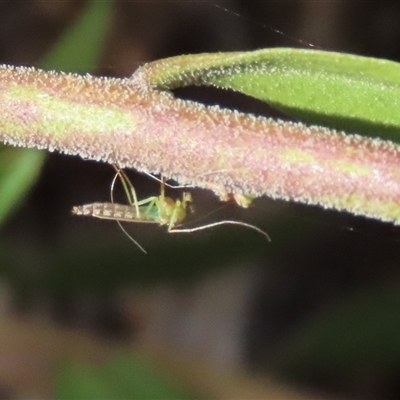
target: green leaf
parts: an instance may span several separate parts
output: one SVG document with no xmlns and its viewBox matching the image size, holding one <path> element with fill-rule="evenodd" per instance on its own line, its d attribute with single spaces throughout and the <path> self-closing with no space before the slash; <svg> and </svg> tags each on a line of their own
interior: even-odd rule
<svg viewBox="0 0 400 400">
<path fill-rule="evenodd" d="M 86 365 L 74 364 L 73 365 L 63 366 L 56 380 L 55 387 L 55 399 L 73 399 L 77 400 L 102 399 L 110 399 L 120 397 L 110 391 L 108 380 L 104 381 L 98 374 L 95 369 Z"/>
<path fill-rule="evenodd" d="M 192 399 L 195 397 L 186 393 L 149 366 L 138 357 L 119 357 L 106 364 L 101 372 L 106 380 L 109 376 L 115 388 L 120 389 L 121 397 L 146 400 L 159 399 Z"/>
<path fill-rule="evenodd" d="M 143 68 L 146 78 L 150 84 L 161 89 L 169 89 L 191 85 L 209 85 L 236 90 L 261 100 L 282 111 L 288 115 L 307 123 L 327 126 L 333 128 L 400 141 L 400 115 L 398 111 L 400 103 L 400 64 L 391 61 L 333 52 L 284 48 L 274 48 L 250 52 L 206 54 L 180 56 L 154 62 Z"/>
<path fill-rule="evenodd" d="M 105 38 L 111 9 L 113 5 L 113 1 L 99 1 L 93 0 L 88 5 L 86 10 L 78 19 L 73 26 L 69 28 L 59 40 L 52 51 L 37 65 L 44 69 L 54 69 L 72 72 L 93 70 L 98 64 L 101 54 Z"/>
<path fill-rule="evenodd" d="M 194 399 L 195 397 L 178 388 L 162 376 L 143 363 L 139 357 L 130 357 L 118 357 L 102 365 L 94 366 L 89 366 L 75 363 L 62 368 L 62 369 L 56 380 L 55 391 L 57 399 L 139 399 L 143 400 L 164 399 Z"/>
<path fill-rule="evenodd" d="M 32 185 L 35 181 L 41 169 L 44 158 L 44 153 L 33 149 L 18 149 L 4 146 L 0 146 L 0 222 L 4 220 L 11 208 L 20 202 L 24 194 Z"/>
<path fill-rule="evenodd" d="M 92 1 L 74 26 L 67 31 L 47 57 L 38 64 L 43 68 L 50 69 L 77 70 L 87 70 L 89 66 L 93 68 L 99 61 L 102 46 L 106 32 L 107 21 L 113 1 Z M 0 146 L 0 225 L 14 206 L 19 203 L 23 196 L 35 182 L 39 174 L 45 158 L 45 152 L 32 149 L 19 149 L 6 146 Z"/>
</svg>

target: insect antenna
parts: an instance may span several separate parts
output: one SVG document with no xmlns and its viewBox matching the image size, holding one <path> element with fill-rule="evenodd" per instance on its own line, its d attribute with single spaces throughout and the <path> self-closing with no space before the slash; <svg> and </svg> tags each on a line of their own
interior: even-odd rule
<svg viewBox="0 0 400 400">
<path fill-rule="evenodd" d="M 195 186 L 189 185 L 174 185 L 167 183 L 163 177 L 159 178 L 149 172 L 143 171 L 143 173 L 155 180 L 162 184 L 163 185 L 173 189 L 182 189 L 194 187 Z"/>
</svg>

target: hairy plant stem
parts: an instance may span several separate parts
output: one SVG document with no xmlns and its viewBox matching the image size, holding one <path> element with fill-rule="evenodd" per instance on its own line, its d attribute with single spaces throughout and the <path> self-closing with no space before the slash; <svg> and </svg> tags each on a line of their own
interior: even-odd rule
<svg viewBox="0 0 400 400">
<path fill-rule="evenodd" d="M 153 173 L 160 173 L 183 184 L 189 184 L 211 189 L 223 198 L 232 193 L 292 200 L 350 212 L 400 224 L 400 146 L 387 141 L 346 134 L 320 127 L 269 119 L 174 98 L 170 93 L 149 89 L 141 79 L 110 79 L 42 71 L 24 67 L 0 66 L 0 141 L 17 146 L 33 147 L 70 154 Z"/>
</svg>

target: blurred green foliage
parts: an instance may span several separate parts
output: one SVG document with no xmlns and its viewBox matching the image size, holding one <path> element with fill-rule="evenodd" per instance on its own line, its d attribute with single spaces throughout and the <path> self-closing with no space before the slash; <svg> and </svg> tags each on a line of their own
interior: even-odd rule
<svg viewBox="0 0 400 400">
<path fill-rule="evenodd" d="M 139 399 L 143 400 L 166 399 L 180 399 L 184 400 L 195 399 L 195 397 L 187 393 L 170 382 L 157 373 L 138 357 L 126 357 L 118 357 L 104 364 L 90 367 L 86 365 L 78 364 L 69 364 L 62 367 L 62 371 L 56 383 L 55 389 L 56 399 L 74 399 L 78 400 L 101 399 Z"/>
</svg>

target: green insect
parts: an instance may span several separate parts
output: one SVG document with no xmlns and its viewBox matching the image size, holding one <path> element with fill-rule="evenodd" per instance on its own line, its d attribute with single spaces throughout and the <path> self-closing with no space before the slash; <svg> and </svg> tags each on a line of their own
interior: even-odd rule
<svg viewBox="0 0 400 400">
<path fill-rule="evenodd" d="M 111 186 L 111 202 L 101 203 L 99 202 L 73 207 L 72 212 L 75 215 L 89 216 L 103 219 L 114 220 L 117 222 L 125 234 L 145 253 L 147 253 L 145 249 L 134 239 L 128 234 L 121 224 L 121 222 L 141 223 L 150 223 L 167 226 L 168 233 L 190 233 L 223 225 L 231 224 L 243 226 L 254 230 L 265 236 L 268 241 L 270 241 L 268 234 L 257 227 L 240 221 L 224 220 L 191 228 L 177 228 L 185 219 L 192 203 L 192 198 L 190 193 L 184 192 L 181 199 L 173 200 L 172 198 L 165 196 L 165 184 L 164 179 L 160 179 L 161 185 L 160 196 L 152 196 L 142 200 L 138 200 L 134 187 L 125 172 L 115 166 L 116 173 Z M 128 199 L 129 205 L 124 205 L 113 202 L 113 193 L 116 180 L 119 177 Z"/>
</svg>

